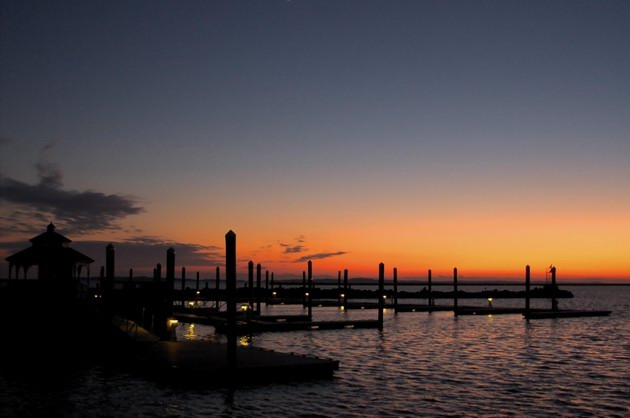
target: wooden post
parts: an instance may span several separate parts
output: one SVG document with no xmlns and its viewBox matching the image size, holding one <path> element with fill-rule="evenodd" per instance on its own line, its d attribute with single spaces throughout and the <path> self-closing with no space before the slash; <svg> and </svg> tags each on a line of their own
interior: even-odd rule
<svg viewBox="0 0 630 418">
<path fill-rule="evenodd" d="M 235 373 L 237 366 L 237 359 L 236 316 L 236 300 L 235 296 L 236 290 L 236 234 L 231 230 L 225 235 L 226 245 L 226 289 L 227 311 L 227 355 L 228 369 Z"/>
<path fill-rule="evenodd" d="M 130 268 L 129 271 L 129 282 L 133 283 L 133 268 Z"/>
<path fill-rule="evenodd" d="M 556 298 L 556 292 L 557 288 L 556 281 L 556 268 L 554 265 L 551 269 L 551 280 L 552 280 L 551 284 L 552 308 L 553 312 L 558 310 L 558 302 Z"/>
<path fill-rule="evenodd" d="M 259 262 L 257 265 L 256 279 L 257 283 L 256 290 L 256 304 L 257 308 L 256 311 L 259 316 L 261 312 L 261 293 L 262 287 L 261 283 L 262 277 L 261 265 Z"/>
<path fill-rule="evenodd" d="M 341 271 L 338 271 L 338 307 L 341 307 L 342 305 L 342 301 L 341 292 L 342 294 L 341 287 Z"/>
<path fill-rule="evenodd" d="M 106 246 L 106 263 L 105 274 L 106 278 L 105 282 L 105 286 L 103 289 L 108 305 L 110 306 L 114 287 L 115 267 L 115 251 L 114 247 L 111 243 Z"/>
<path fill-rule="evenodd" d="M 184 307 L 185 305 L 185 300 L 184 302 L 185 296 L 185 288 L 186 272 L 186 268 L 184 267 L 182 267 L 181 272 L 181 289 L 182 293 L 180 297 L 181 297 L 181 306 Z"/>
<path fill-rule="evenodd" d="M 168 300 L 170 301 L 171 305 L 168 310 L 172 309 L 173 292 L 174 288 L 175 276 L 175 251 L 172 247 L 167 250 L 167 267 L 166 276 L 167 290 Z"/>
<path fill-rule="evenodd" d="M 269 303 L 269 272 L 270 271 L 266 270 L 265 275 L 265 302 L 267 306 Z"/>
<path fill-rule="evenodd" d="M 200 290 L 200 286 L 199 288 L 200 282 L 200 273 L 198 272 L 196 272 L 196 285 L 195 290 L 198 291 Z"/>
<path fill-rule="evenodd" d="M 307 306 L 307 292 L 308 294 L 306 283 L 306 271 L 303 271 L 302 278 L 302 294 L 303 308 L 306 308 Z"/>
<path fill-rule="evenodd" d="M 453 268 L 453 277 L 454 295 L 453 308 L 455 316 L 459 315 L 458 314 L 458 284 L 457 280 L 458 280 L 457 274 L 458 272 L 457 268 Z"/>
<path fill-rule="evenodd" d="M 312 321 L 312 261 L 308 260 L 308 292 L 307 299 L 308 315 L 309 321 Z"/>
<path fill-rule="evenodd" d="M 378 298 L 379 298 L 378 303 L 378 314 L 379 330 L 383 330 L 383 321 L 384 299 L 384 263 L 381 262 L 379 265 L 379 282 L 378 287 L 379 285 Z"/>
<path fill-rule="evenodd" d="M 161 277 L 162 267 L 160 263 L 159 262 L 156 266 L 155 273 L 156 271 L 156 281 L 160 282 L 161 281 Z"/>
<path fill-rule="evenodd" d="M 433 307 L 434 303 L 432 296 L 432 271 L 430 268 L 428 271 L 428 305 Z"/>
<path fill-rule="evenodd" d="M 393 294 L 394 300 L 394 312 L 397 313 L 398 305 L 398 283 L 397 272 L 397 268 L 393 268 L 393 280 L 394 296 Z"/>
<path fill-rule="evenodd" d="M 249 312 L 253 310 L 254 306 L 254 293 L 253 295 L 254 289 L 253 291 L 254 285 L 254 265 L 253 261 L 250 260 L 248 264 L 248 319 L 249 317 Z"/>
<path fill-rule="evenodd" d="M 525 308 L 525 312 L 527 315 L 530 311 L 530 267 L 528 264 L 526 267 L 525 287 L 526 299 Z"/>
<path fill-rule="evenodd" d="M 348 269 L 344 269 L 344 275 L 343 282 L 344 294 L 343 301 L 344 311 L 347 311 L 348 290 Z"/>
<path fill-rule="evenodd" d="M 215 306 L 217 311 L 219 311 L 220 307 L 220 268 L 221 267 L 217 266 L 215 272 L 216 277 L 215 278 Z M 206 289 L 207 287 L 207 281 L 206 283 Z"/>
</svg>

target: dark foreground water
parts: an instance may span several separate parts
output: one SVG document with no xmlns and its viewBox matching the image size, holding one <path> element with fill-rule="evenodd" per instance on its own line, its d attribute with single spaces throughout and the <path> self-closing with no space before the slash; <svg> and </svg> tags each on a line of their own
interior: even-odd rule
<svg viewBox="0 0 630 418">
<path fill-rule="evenodd" d="M 520 315 L 461 317 L 455 319 L 451 313 L 385 313 L 385 330 L 350 330 L 273 333 L 242 338 L 241 344 L 338 359 L 342 365 L 333 380 L 241 387 L 235 390 L 179 388 L 130 375 L 110 365 L 87 363 L 63 365 L 44 370 L 24 366 L 24 372 L 0 373 L 0 416 L 234 416 L 239 417 L 262 416 L 533 416 L 540 417 L 571 416 L 630 416 L 630 287 L 570 287 L 576 298 L 560 301 L 560 308 L 613 309 L 612 317 L 525 321 Z M 376 318 L 375 310 L 353 311 L 345 314 L 334 308 L 316 308 L 315 319 Z M 219 339 L 210 327 L 179 324 L 180 339 Z M 267 308 L 267 313 L 301 312 L 301 308 L 277 306 Z M 45 349 L 55 342 L 43 341 L 41 349 Z M 494 301 L 495 307 L 502 303 L 522 303 L 513 301 Z M 481 304 L 485 301 L 466 302 Z"/>
</svg>

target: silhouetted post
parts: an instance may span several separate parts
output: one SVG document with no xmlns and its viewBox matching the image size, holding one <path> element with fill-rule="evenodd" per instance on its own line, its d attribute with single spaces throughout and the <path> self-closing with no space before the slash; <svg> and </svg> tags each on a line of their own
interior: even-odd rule
<svg viewBox="0 0 630 418">
<path fill-rule="evenodd" d="M 265 302 L 267 306 L 269 303 L 269 272 L 270 271 L 266 270 L 265 275 Z"/>
<path fill-rule="evenodd" d="M 348 290 L 348 269 L 344 269 L 343 282 L 344 292 L 343 301 L 344 311 L 347 311 Z"/>
<path fill-rule="evenodd" d="M 103 288 L 107 301 L 110 305 L 114 286 L 115 266 L 115 251 L 114 247 L 111 243 L 106 246 L 106 283 L 104 289 Z"/>
<path fill-rule="evenodd" d="M 249 312 L 254 309 L 254 265 L 253 261 L 250 260 L 248 264 L 248 288 L 249 286 L 248 293 L 248 319 L 249 317 Z"/>
<path fill-rule="evenodd" d="M 103 266 L 101 266 L 100 270 L 100 274 L 99 279 L 100 279 L 101 297 L 105 291 L 106 287 L 105 278 L 105 267 Z"/>
<path fill-rule="evenodd" d="M 378 314 L 379 330 L 383 330 L 383 321 L 384 299 L 384 263 L 381 262 L 379 265 L 379 282 L 378 287 L 379 285 L 378 298 L 379 298 L 378 303 Z"/>
<path fill-rule="evenodd" d="M 273 297 L 275 293 L 274 290 L 275 281 L 274 280 L 274 274 L 272 271 L 271 275 L 270 288 L 272 296 L 272 299 L 274 299 Z"/>
<path fill-rule="evenodd" d="M 256 311 L 259 316 L 261 312 L 261 290 L 262 286 L 261 284 L 262 276 L 261 265 L 259 262 L 257 265 L 256 279 L 257 283 L 256 290 L 256 304 L 257 308 Z"/>
<path fill-rule="evenodd" d="M 226 246 L 226 282 L 227 328 L 227 353 L 228 369 L 235 373 L 237 365 L 237 359 L 236 318 L 236 301 L 235 297 L 236 289 L 236 236 L 234 232 L 230 230 L 225 236 Z"/>
<path fill-rule="evenodd" d="M 434 303 L 432 296 L 432 271 L 430 268 L 428 271 L 428 305 L 433 307 Z"/>
<path fill-rule="evenodd" d="M 303 271 L 302 274 L 302 292 L 303 308 L 306 308 L 307 306 L 307 293 L 308 293 L 307 289 L 306 276 L 306 271 Z"/>
<path fill-rule="evenodd" d="M 196 283 L 195 290 L 198 291 L 200 290 L 200 286 L 199 288 L 200 282 L 200 273 L 198 272 L 196 272 Z"/>
<path fill-rule="evenodd" d="M 167 285 L 167 311 L 166 313 L 169 317 L 172 313 L 172 308 L 173 296 L 175 277 L 175 249 L 171 247 L 167 251 L 166 283 Z"/>
<path fill-rule="evenodd" d="M 158 263 L 156 266 L 156 271 L 155 269 L 156 275 L 156 281 L 161 282 L 161 274 L 162 268 L 161 263 Z"/>
<path fill-rule="evenodd" d="M 182 267 L 181 272 L 181 292 L 182 290 L 181 299 L 181 306 L 184 307 L 185 303 L 184 298 L 185 300 L 185 290 L 186 272 L 186 268 L 184 267 Z"/>
<path fill-rule="evenodd" d="M 528 264 L 526 267 L 526 272 L 525 289 L 526 297 L 525 312 L 526 314 L 530 312 L 530 267 Z"/>
<path fill-rule="evenodd" d="M 393 280 L 394 296 L 393 294 L 394 300 L 394 312 L 397 313 L 398 305 L 398 283 L 397 272 L 397 268 L 393 268 Z"/>
<path fill-rule="evenodd" d="M 557 288 L 556 281 L 556 268 L 554 265 L 551 269 L 551 281 L 552 279 L 551 286 L 552 308 L 553 312 L 558 310 L 558 302 L 556 298 L 556 292 Z"/>
<path fill-rule="evenodd" d="M 219 311 L 220 307 L 220 279 L 220 268 L 218 265 L 215 270 L 216 272 L 215 285 L 216 301 L 215 299 L 216 306 L 216 310 Z"/>
<path fill-rule="evenodd" d="M 308 309 L 308 313 L 309 321 L 312 321 L 312 261 L 308 260 L 308 292 L 307 299 Z"/>
<path fill-rule="evenodd" d="M 341 284 L 341 271 L 338 271 L 338 307 L 341 307 L 342 305 L 342 300 L 341 293 L 342 295 Z"/>
<path fill-rule="evenodd" d="M 453 300 L 454 305 L 453 307 L 455 316 L 459 315 L 458 314 L 458 284 L 457 280 L 458 280 L 457 274 L 458 272 L 457 268 L 453 268 L 453 276 L 454 296 L 454 302 Z"/>
<path fill-rule="evenodd" d="M 129 282 L 133 283 L 133 268 L 130 268 L 129 271 Z"/>
</svg>

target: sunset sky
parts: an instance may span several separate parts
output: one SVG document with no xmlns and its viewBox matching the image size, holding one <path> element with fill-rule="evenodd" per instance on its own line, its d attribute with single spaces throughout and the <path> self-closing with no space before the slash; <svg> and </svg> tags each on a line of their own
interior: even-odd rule
<svg viewBox="0 0 630 418">
<path fill-rule="evenodd" d="M 546 266 L 557 265 L 559 279 L 630 279 L 630 1 L 454 1 L 288 0 L 222 1 L 1 1 L 0 6 L 0 225 L 0 278 L 9 273 L 4 257 L 24 247 L 52 221 L 75 248 L 96 259 L 92 275 L 103 263 L 106 243 L 113 242 L 118 252 L 117 274 L 124 275 L 130 266 L 142 275 L 164 260 L 167 247 L 177 249 L 177 263 L 204 274 L 224 263 L 224 235 L 229 229 L 236 231 L 240 274 L 250 259 L 280 276 L 301 274 L 310 258 L 317 278 L 348 268 L 352 276 L 375 277 L 381 261 L 405 278 L 423 278 L 430 267 L 438 278 L 458 267 L 461 277 L 522 277 L 525 264 L 531 264 L 534 278 L 543 278 Z"/>
</svg>

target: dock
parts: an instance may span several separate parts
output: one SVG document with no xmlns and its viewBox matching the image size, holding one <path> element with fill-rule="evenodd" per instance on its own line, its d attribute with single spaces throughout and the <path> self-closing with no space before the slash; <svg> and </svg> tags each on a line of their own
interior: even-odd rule
<svg viewBox="0 0 630 418">
<path fill-rule="evenodd" d="M 184 342 L 162 341 L 157 343 L 144 345 L 132 362 L 132 366 L 153 377 L 170 383 L 212 386 L 221 386 L 231 384 L 258 384 L 278 381 L 333 378 L 333 372 L 339 368 L 339 361 L 248 347 L 237 347 L 236 352 L 237 361 L 235 369 L 231 369 L 228 365 L 227 345 L 205 341 L 188 341 Z"/>
<path fill-rule="evenodd" d="M 523 313 L 524 319 L 541 319 L 564 318 L 591 317 L 609 316 L 613 311 L 593 310 L 543 310 L 541 311 L 531 311 L 528 313 Z"/>
</svg>

